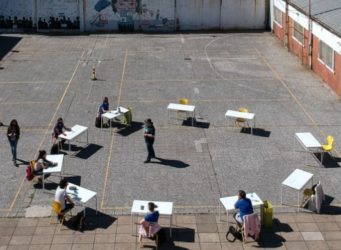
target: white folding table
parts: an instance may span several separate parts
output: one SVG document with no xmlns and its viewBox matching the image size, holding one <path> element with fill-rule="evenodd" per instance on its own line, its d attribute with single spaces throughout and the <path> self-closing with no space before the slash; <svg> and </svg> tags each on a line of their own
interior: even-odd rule
<svg viewBox="0 0 341 250">
<path fill-rule="evenodd" d="M 253 120 L 253 128 L 251 125 L 251 134 L 253 134 L 253 130 L 255 127 L 255 115 L 254 113 L 242 112 L 231 110 L 227 110 L 226 114 L 225 112 L 225 117 L 228 122 L 228 120 L 229 116 L 231 118 L 237 118 L 235 119 L 241 118 L 239 119 Z"/>
<path fill-rule="evenodd" d="M 43 169 L 42 184 L 43 182 L 43 190 L 45 190 L 45 184 L 44 178 L 45 180 L 45 174 L 49 174 L 58 173 L 60 174 L 60 179 L 62 175 L 62 171 L 64 155 L 63 154 L 59 154 L 55 155 L 47 155 L 46 158 L 49 162 L 50 161 L 57 164 L 55 165 L 57 166 L 50 166 L 46 169 Z"/>
<path fill-rule="evenodd" d="M 134 200 L 133 203 L 131 210 L 132 228 L 132 233 L 133 231 L 134 219 L 134 215 L 144 215 L 148 213 L 149 212 L 148 207 L 148 203 L 151 202 L 155 203 L 158 207 L 156 209 L 159 213 L 161 215 L 169 216 L 170 220 L 169 227 L 170 225 L 170 236 L 172 236 L 172 224 L 173 206 L 173 202 L 150 201 L 140 200 Z"/>
<path fill-rule="evenodd" d="M 68 141 L 69 147 L 69 153 L 70 155 L 71 147 L 71 141 L 73 140 L 82 134 L 86 132 L 87 136 L 87 145 L 88 143 L 88 127 L 83 126 L 79 125 L 74 125 L 71 129 L 71 131 L 67 131 L 63 132 L 67 135 L 61 134 L 57 137 Z"/>
<path fill-rule="evenodd" d="M 169 112 L 172 111 L 180 111 L 188 113 L 192 113 L 192 125 L 193 127 L 195 116 L 195 106 L 191 105 L 186 105 L 174 103 L 170 103 L 167 108 L 168 112 L 168 120 L 169 118 Z"/>
<path fill-rule="evenodd" d="M 88 189 L 81 187 L 72 183 L 68 183 L 66 191 L 67 193 L 72 199 L 74 201 L 77 203 L 82 205 L 84 209 L 84 217 L 85 215 L 85 203 L 86 203 L 94 197 L 96 198 L 96 216 L 97 214 L 97 193 Z"/>
<path fill-rule="evenodd" d="M 282 183 L 281 188 L 281 204 L 283 204 L 283 186 L 286 186 L 298 191 L 298 210 L 299 212 L 300 204 L 300 193 L 301 191 L 310 180 L 311 180 L 311 184 L 313 185 L 313 174 L 310 173 L 299 169 L 295 169 Z"/>
<path fill-rule="evenodd" d="M 305 165 L 307 165 L 307 156 L 308 152 L 321 152 L 322 148 L 322 146 L 318 140 L 309 132 L 305 132 L 301 133 L 295 133 L 295 137 L 302 147 L 304 148 L 306 152 L 305 159 Z M 322 163 L 322 153 L 321 155 L 321 165 Z"/>
<path fill-rule="evenodd" d="M 235 203 L 237 202 L 238 198 L 238 196 L 228 196 L 230 197 L 226 197 L 220 198 L 219 209 L 219 221 L 221 218 L 221 205 L 222 203 L 226 211 L 227 217 L 227 225 L 228 223 L 228 211 L 237 209 L 235 207 Z M 245 196 L 251 200 L 252 205 L 254 208 L 263 206 L 263 202 L 260 198 L 256 193 L 249 193 Z"/>
<path fill-rule="evenodd" d="M 102 114 L 101 119 L 101 126 L 103 129 L 103 118 L 109 119 L 108 120 L 110 124 L 110 130 L 112 127 L 111 121 L 116 118 L 118 118 L 122 116 L 126 113 L 129 112 L 129 109 L 125 108 L 126 107 L 119 106 L 117 109 L 113 110 L 110 111 Z"/>
</svg>

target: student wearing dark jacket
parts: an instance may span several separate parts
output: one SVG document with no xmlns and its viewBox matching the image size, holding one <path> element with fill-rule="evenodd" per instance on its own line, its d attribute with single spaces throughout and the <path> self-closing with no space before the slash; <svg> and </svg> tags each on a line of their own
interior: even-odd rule
<svg viewBox="0 0 341 250">
<path fill-rule="evenodd" d="M 17 155 L 17 144 L 20 137 L 20 129 L 17 120 L 13 119 L 10 123 L 10 124 L 7 131 L 7 136 L 10 144 L 12 155 L 12 160 L 14 165 L 16 165 Z"/>
</svg>

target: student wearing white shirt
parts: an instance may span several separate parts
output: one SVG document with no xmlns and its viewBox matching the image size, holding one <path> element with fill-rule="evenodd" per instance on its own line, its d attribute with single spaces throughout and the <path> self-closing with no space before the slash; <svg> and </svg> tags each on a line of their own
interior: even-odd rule
<svg viewBox="0 0 341 250">
<path fill-rule="evenodd" d="M 61 205 L 62 210 L 60 211 L 63 213 L 67 211 L 72 209 L 74 207 L 74 203 L 71 198 L 67 195 L 66 190 L 68 184 L 66 180 L 64 179 L 63 178 L 60 182 L 60 183 L 56 190 L 55 197 L 55 201 L 59 202 Z"/>
</svg>

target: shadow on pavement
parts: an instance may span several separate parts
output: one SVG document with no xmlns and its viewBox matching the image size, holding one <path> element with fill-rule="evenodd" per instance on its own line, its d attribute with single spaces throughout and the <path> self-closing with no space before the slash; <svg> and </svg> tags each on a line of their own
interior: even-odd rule
<svg viewBox="0 0 341 250">
<path fill-rule="evenodd" d="M 179 160 L 164 159 L 159 157 L 154 159 L 158 160 L 159 161 L 154 161 L 154 160 L 149 163 L 161 164 L 159 165 L 164 165 L 176 168 L 185 168 L 190 166 L 190 165 L 186 163 Z"/>
<path fill-rule="evenodd" d="M 264 129 L 258 128 L 253 128 L 253 134 L 251 135 L 255 136 L 266 137 L 270 137 L 271 131 L 268 131 Z M 240 131 L 240 133 L 251 134 L 251 128 L 243 127 Z"/>
<path fill-rule="evenodd" d="M 329 152 L 325 152 L 327 153 L 324 153 L 323 160 L 322 164 L 324 168 L 340 168 L 339 162 L 341 162 L 341 159 L 336 157 L 333 157 Z M 321 153 L 314 153 L 315 156 L 318 161 L 321 162 Z"/>
<path fill-rule="evenodd" d="M 17 44 L 18 43 L 19 43 L 21 39 L 20 37 L 8 36 L 0 36 L 0 45 L 1 43 L 0 50 L 0 60 L 8 54 Z"/>
<path fill-rule="evenodd" d="M 156 245 L 155 241 L 144 239 L 143 238 L 143 243 L 144 249 L 157 249 L 161 250 L 165 249 L 170 250 L 187 250 L 188 248 L 181 247 L 179 246 L 175 246 L 174 242 L 191 242 L 193 243 L 195 239 L 195 233 L 194 229 L 188 228 L 172 228 L 172 239 L 170 236 L 170 228 L 166 227 L 162 227 L 165 232 L 166 237 L 165 242 L 161 243 L 159 247 L 156 247 Z"/>
<path fill-rule="evenodd" d="M 117 218 L 111 216 L 100 212 L 96 215 L 96 211 L 95 210 L 90 208 L 86 208 L 86 216 L 84 219 L 82 228 L 82 232 L 91 231 L 98 229 L 106 229 L 110 227 L 117 219 Z M 83 214 L 83 210 L 68 220 L 64 222 L 64 226 L 72 230 L 79 230 L 80 216 L 81 218 Z"/>
<path fill-rule="evenodd" d="M 116 127 L 120 130 L 116 132 L 116 133 L 123 136 L 129 136 L 129 135 L 138 131 L 142 129 L 143 127 L 143 123 L 141 122 L 132 121 L 130 125 L 131 126 L 121 125 L 123 124 L 114 123 L 112 124 L 115 124 L 115 128 Z"/>
<path fill-rule="evenodd" d="M 186 121 L 185 119 L 182 124 L 182 126 L 187 126 L 191 127 L 200 128 L 208 129 L 210 125 L 210 123 L 204 119 L 200 117 L 199 117 L 195 119 L 194 118 L 193 125 L 192 124 L 193 117 L 192 119 L 192 117 L 188 117 Z"/>
<path fill-rule="evenodd" d="M 87 159 L 89 158 L 103 147 L 103 146 L 91 143 L 88 145 L 74 156 L 82 159 Z"/>
</svg>

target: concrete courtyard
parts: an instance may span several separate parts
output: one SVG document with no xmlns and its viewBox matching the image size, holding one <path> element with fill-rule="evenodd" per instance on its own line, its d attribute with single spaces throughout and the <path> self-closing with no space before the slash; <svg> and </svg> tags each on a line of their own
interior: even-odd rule
<svg viewBox="0 0 341 250">
<path fill-rule="evenodd" d="M 6 124 L 16 117 L 21 127 L 22 133 L 18 146 L 18 158 L 27 161 L 35 158 L 39 149 L 50 151 L 52 130 L 57 118 L 63 117 L 68 127 L 77 124 L 89 127 L 89 145 L 82 142 L 74 143 L 70 157 L 65 149 L 63 175 L 71 181 L 98 193 L 98 209 L 105 214 L 128 214 L 134 199 L 148 200 L 173 201 L 175 214 L 216 213 L 220 197 L 235 195 L 239 189 L 257 193 L 262 199 L 271 201 L 279 212 L 288 209 L 280 205 L 281 183 L 294 169 L 298 168 L 314 174 L 314 182 L 321 181 L 331 207 L 337 208 L 341 202 L 339 158 L 341 117 L 339 113 L 341 109 L 340 99 L 314 74 L 302 66 L 299 60 L 288 52 L 272 33 L 260 33 L 144 35 L 140 34 L 120 35 L 116 34 L 80 36 L 2 35 L 0 39 L 3 43 L 13 43 L 0 63 L 0 120 Z M 47 177 L 45 193 L 39 186 L 25 180 L 25 163 L 13 167 L 5 127 L 1 127 L 1 143 L 0 154 L 2 162 L 0 210 L 2 217 L 25 216 L 28 210 L 44 209 L 48 212 L 59 178 L 54 176 Z M 108 96 L 112 109 L 119 105 L 132 108 L 134 122 L 131 128 L 114 128 L 112 135 L 109 128 L 99 129 L 94 127 L 97 107 L 104 96 Z M 335 137 L 334 159 L 327 155 L 322 167 L 316 157 L 309 153 L 305 165 L 305 153 L 294 137 L 296 132 L 311 132 L 322 144 L 329 133 Z M 188 98 L 191 104 L 196 106 L 196 114 L 208 122 L 207 127 L 197 123 L 194 127 L 175 119 L 168 120 L 167 105 L 172 102 L 177 102 L 179 98 Z M 256 127 L 254 135 L 235 126 L 233 120 L 227 121 L 224 116 L 227 109 L 236 110 L 240 107 L 245 107 L 256 114 Z M 156 128 L 156 140 L 154 147 L 159 159 L 145 165 L 146 153 L 143 136 L 142 123 L 148 116 L 152 119 Z M 285 203 L 296 203 L 296 191 L 284 189 Z M 95 66 L 98 80 L 93 82 L 90 78 Z M 90 201 L 88 207 L 95 209 L 95 201 Z"/>
</svg>

